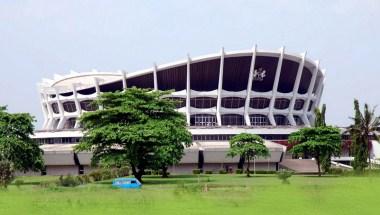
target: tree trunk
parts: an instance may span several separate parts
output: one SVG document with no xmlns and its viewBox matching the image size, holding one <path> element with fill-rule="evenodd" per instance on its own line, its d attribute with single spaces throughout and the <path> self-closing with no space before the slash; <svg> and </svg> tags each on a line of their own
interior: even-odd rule
<svg viewBox="0 0 380 215">
<path fill-rule="evenodd" d="M 320 178 L 321 174 L 320 160 L 320 157 L 318 156 L 316 156 L 316 160 L 318 168 L 318 175 Z"/>
<path fill-rule="evenodd" d="M 142 178 L 144 171 L 139 169 L 140 170 L 137 170 L 135 165 L 133 164 L 131 164 L 132 172 L 132 173 L 136 179 L 137 179 L 142 183 L 143 183 L 142 180 Z"/>
<path fill-rule="evenodd" d="M 250 177 L 250 160 L 248 156 L 247 157 L 247 167 L 246 171 L 247 177 Z"/>
<path fill-rule="evenodd" d="M 167 173 L 168 167 L 164 166 L 166 167 L 162 167 L 161 171 L 162 169 L 162 178 L 168 178 L 168 171 Z"/>
<path fill-rule="evenodd" d="M 371 169 L 371 164 L 370 149 L 370 144 L 371 142 L 369 136 L 367 136 L 367 150 L 368 160 L 369 164 L 368 165 L 370 171 Z"/>
</svg>

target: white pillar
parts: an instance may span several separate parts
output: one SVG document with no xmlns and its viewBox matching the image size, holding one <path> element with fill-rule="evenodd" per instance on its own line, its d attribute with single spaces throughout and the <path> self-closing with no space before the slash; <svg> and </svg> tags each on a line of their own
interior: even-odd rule
<svg viewBox="0 0 380 215">
<path fill-rule="evenodd" d="M 250 107 L 250 97 L 252 89 L 253 79 L 253 73 L 255 66 L 256 53 L 257 49 L 257 45 L 255 45 L 252 49 L 252 58 L 249 73 L 248 81 L 247 85 L 245 105 L 244 109 L 244 113 L 245 121 L 247 126 L 251 126 L 251 124 L 248 111 Z"/>
<path fill-rule="evenodd" d="M 81 116 L 82 112 L 81 106 L 79 101 L 77 97 L 77 93 L 76 86 L 75 84 L 72 84 L 72 88 L 73 92 L 74 100 L 76 108 L 76 112 L 78 117 L 76 119 L 75 123 L 74 128 L 78 128 L 80 127 L 79 122 L 79 117 Z"/>
<path fill-rule="evenodd" d="M 270 101 L 269 112 L 268 118 L 272 125 L 272 126 L 276 126 L 276 123 L 274 119 L 274 115 L 273 113 L 276 96 L 278 87 L 279 80 L 281 72 L 282 65 L 284 53 L 284 48 L 283 46 L 280 50 L 280 54 L 276 71 L 275 78 L 272 90 L 272 97 Z"/>
<path fill-rule="evenodd" d="M 94 84 L 96 91 L 97 97 L 99 97 L 101 93 L 100 90 L 100 88 L 98 80 L 95 76 L 94 78 Z M 103 106 L 101 105 L 99 105 L 99 110 L 102 110 L 103 108 Z"/>
<path fill-rule="evenodd" d="M 124 92 L 127 88 L 127 83 L 126 72 L 122 70 L 120 71 L 122 78 L 123 90 Z"/>
<path fill-rule="evenodd" d="M 48 115 L 48 121 L 46 127 L 43 129 L 54 129 L 53 126 L 54 121 L 53 116 L 53 111 L 51 105 L 48 101 L 49 96 L 45 91 L 44 95 L 47 107 Z"/>
<path fill-rule="evenodd" d="M 47 108 L 48 104 L 46 98 L 45 100 L 45 95 L 41 90 L 40 93 L 40 101 L 43 114 L 44 118 L 44 120 L 42 128 L 45 129 L 46 129 L 47 125 L 49 121 L 48 111 Z"/>
<path fill-rule="evenodd" d="M 290 103 L 289 110 L 289 114 L 288 118 L 291 125 L 295 127 L 296 123 L 294 119 L 294 114 L 293 116 L 295 102 L 297 99 L 298 91 L 303 70 L 306 56 L 306 52 L 305 52 L 301 54 L 301 61 L 299 62 L 299 66 L 297 72 L 296 78 L 293 89 L 293 95 Z"/>
<path fill-rule="evenodd" d="M 156 63 L 154 63 L 153 68 L 153 74 L 154 78 L 153 76 L 154 80 L 154 90 L 158 90 L 157 75 L 157 67 Z"/>
<path fill-rule="evenodd" d="M 322 94 L 324 86 L 325 78 L 325 72 L 327 71 L 323 70 L 322 69 L 322 74 L 323 76 L 321 82 L 320 82 L 316 92 L 316 98 L 315 107 L 319 107 Z"/>
<path fill-rule="evenodd" d="M 190 99 L 191 95 L 190 80 L 190 71 L 191 59 L 189 55 L 187 57 L 187 63 L 186 78 L 187 76 L 186 83 L 186 117 L 188 126 L 190 126 L 190 115 L 191 117 L 190 108 Z"/>
<path fill-rule="evenodd" d="M 305 103 L 305 105 L 303 109 L 303 119 L 306 126 L 311 126 L 309 120 L 307 116 L 308 108 L 310 104 L 312 96 L 312 94 L 315 84 L 317 77 L 317 76 L 319 69 L 319 61 L 316 61 L 315 63 L 316 65 L 312 73 L 312 78 L 310 82 L 307 94 L 307 99 Z"/>
<path fill-rule="evenodd" d="M 220 68 L 218 84 L 217 99 L 217 112 L 216 114 L 219 127 L 220 126 L 222 126 L 221 119 L 220 109 L 221 107 L 221 96 L 223 81 L 223 75 L 224 61 L 224 57 L 225 51 L 224 53 L 224 48 L 222 48 L 221 51 L 220 64 Z"/>
<path fill-rule="evenodd" d="M 62 103 L 61 104 L 59 92 L 57 88 L 55 88 L 56 94 L 56 99 L 60 114 L 60 118 L 59 122 L 57 126 L 57 129 L 62 129 L 66 120 L 64 116 L 64 109 Z"/>
</svg>

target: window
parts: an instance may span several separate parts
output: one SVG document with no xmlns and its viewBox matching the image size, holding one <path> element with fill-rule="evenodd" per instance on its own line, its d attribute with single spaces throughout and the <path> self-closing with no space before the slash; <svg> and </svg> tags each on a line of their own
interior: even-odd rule
<svg viewBox="0 0 380 215">
<path fill-rule="evenodd" d="M 275 100 L 275 105 L 274 105 L 276 109 L 285 109 L 289 107 L 290 100 L 288 99 L 283 98 L 279 98 Z"/>
<path fill-rule="evenodd" d="M 81 109 L 87 111 L 94 111 L 98 109 L 98 107 L 96 103 L 94 101 L 90 100 L 87 100 L 80 102 Z"/>
<path fill-rule="evenodd" d="M 71 118 L 67 119 L 64 125 L 63 129 L 71 129 L 75 127 L 76 119 L 74 118 Z"/>
<path fill-rule="evenodd" d="M 250 117 L 250 121 L 252 126 L 263 126 L 270 125 L 269 121 L 267 116 L 259 114 L 253 114 L 248 117 Z"/>
<path fill-rule="evenodd" d="M 57 103 L 53 103 L 51 106 L 53 111 L 53 113 L 58 114 L 59 112 L 58 104 Z"/>
<path fill-rule="evenodd" d="M 207 126 L 205 127 L 211 126 L 215 126 L 217 125 L 216 118 L 214 115 L 208 114 L 198 114 L 196 115 L 192 115 L 190 119 L 190 125 L 193 126 Z"/>
<path fill-rule="evenodd" d="M 313 106 L 313 101 L 310 101 L 309 108 L 308 106 L 308 111 L 312 111 L 311 110 Z"/>
<path fill-rule="evenodd" d="M 256 109 L 263 109 L 269 107 L 270 99 L 264 98 L 260 98 L 261 97 L 257 98 L 251 98 L 250 101 L 250 107 Z"/>
<path fill-rule="evenodd" d="M 76 107 L 75 102 L 64 102 L 63 105 L 64 111 L 71 113 L 76 111 Z"/>
<path fill-rule="evenodd" d="M 186 105 L 186 100 L 185 98 L 171 97 L 166 98 L 169 99 L 175 102 L 175 105 L 177 109 L 180 108 L 185 107 Z"/>
<path fill-rule="evenodd" d="M 294 106 L 294 110 L 301 110 L 303 108 L 304 104 L 304 100 L 302 99 L 296 99 Z"/>
<path fill-rule="evenodd" d="M 274 118 L 277 125 L 279 126 L 283 125 L 281 126 L 289 125 L 289 123 L 287 117 L 283 115 L 274 115 Z"/>
<path fill-rule="evenodd" d="M 244 118 L 242 115 L 234 114 L 226 114 L 221 116 L 222 124 L 222 125 L 233 126 L 245 125 Z"/>
<path fill-rule="evenodd" d="M 230 97 L 226 98 L 222 98 L 221 102 L 221 106 L 225 108 L 238 108 L 243 107 L 245 103 L 245 99 L 237 97 Z"/>
<path fill-rule="evenodd" d="M 301 126 L 304 125 L 304 124 L 300 116 L 296 115 L 294 115 L 294 119 L 296 123 L 297 126 Z"/>
<path fill-rule="evenodd" d="M 217 100 L 216 98 L 206 97 L 198 97 L 196 98 L 192 98 L 190 99 L 190 103 L 191 107 L 200 108 L 209 108 L 216 107 Z"/>
</svg>

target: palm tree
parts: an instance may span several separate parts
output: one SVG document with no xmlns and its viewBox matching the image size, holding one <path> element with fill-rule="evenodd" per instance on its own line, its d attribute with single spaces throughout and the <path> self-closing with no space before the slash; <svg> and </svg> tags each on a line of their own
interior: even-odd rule
<svg viewBox="0 0 380 215">
<path fill-rule="evenodd" d="M 380 125 L 380 118 L 375 116 L 375 108 L 370 108 L 368 104 L 365 104 L 363 114 L 360 110 L 358 100 L 354 100 L 355 117 L 350 117 L 355 123 L 349 127 L 349 131 L 351 135 L 353 142 L 355 159 L 354 162 L 354 168 L 356 169 L 363 170 L 368 164 L 366 160 L 368 159 L 369 164 L 369 168 L 371 168 L 371 160 L 370 153 L 371 137 L 376 140 L 379 140 L 379 138 L 376 134 L 375 130 L 376 131 Z"/>
</svg>

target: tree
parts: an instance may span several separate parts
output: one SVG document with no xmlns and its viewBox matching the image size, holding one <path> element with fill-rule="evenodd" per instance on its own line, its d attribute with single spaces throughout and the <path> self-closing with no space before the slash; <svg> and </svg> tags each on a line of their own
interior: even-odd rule
<svg viewBox="0 0 380 215">
<path fill-rule="evenodd" d="M 34 128 L 33 124 L 34 118 L 26 113 L 18 113 L 12 114 L 7 112 L 5 107 L 0 107 L 0 158 L 1 166 L 5 168 L 5 171 L 0 171 L 3 173 L 9 173 L 13 174 L 15 170 L 21 171 L 25 172 L 29 170 L 36 171 L 41 170 L 43 166 L 42 150 L 38 146 L 37 142 L 30 138 L 33 133 Z M 0 176 L 3 178 L 8 178 L 8 176 Z"/>
<path fill-rule="evenodd" d="M 350 133 L 352 140 L 354 159 L 353 166 L 355 170 L 362 171 L 367 167 L 369 161 L 369 168 L 371 168 L 370 162 L 371 162 L 370 148 L 371 144 L 371 138 L 376 139 L 374 140 L 379 140 L 379 138 L 376 134 L 376 130 L 380 125 L 380 118 L 375 116 L 375 108 L 371 109 L 367 104 L 364 105 L 364 109 L 363 114 L 360 110 L 359 102 L 355 98 L 354 103 L 355 116 L 351 118 L 353 120 L 353 124 L 347 129 Z"/>
<path fill-rule="evenodd" d="M 315 109 L 316 121 L 315 119 L 314 127 L 326 127 L 327 125 L 325 119 L 326 121 L 325 113 L 326 115 L 326 106 L 327 105 L 323 104 L 321 109 L 317 108 Z M 328 153 L 327 153 L 321 157 L 321 166 L 324 172 L 329 172 L 331 167 L 331 157 L 332 155 Z"/>
<path fill-rule="evenodd" d="M 269 151 L 265 145 L 264 144 L 264 140 L 259 136 L 254 134 L 242 133 L 232 137 L 230 141 L 230 149 L 228 155 L 232 157 L 237 156 L 235 155 L 240 155 L 240 157 L 244 157 L 245 161 L 247 161 L 247 170 L 246 168 L 247 177 L 250 177 L 250 160 L 254 160 L 258 157 L 265 157 L 269 156 Z"/>
<path fill-rule="evenodd" d="M 306 153 L 314 157 L 318 166 L 318 175 L 321 176 L 321 161 L 323 157 L 332 155 L 339 156 L 341 149 L 341 137 L 340 130 L 337 128 L 329 126 L 322 126 L 324 127 L 303 128 L 296 132 L 291 133 L 288 141 L 294 146 L 291 150 L 293 153 L 298 154 Z"/>
<path fill-rule="evenodd" d="M 186 119 L 184 115 L 175 110 L 175 102 L 164 98 L 162 98 L 171 92 L 151 91 L 144 89 L 130 88 L 123 92 L 105 93 L 100 96 L 96 102 L 102 109 L 96 111 L 83 114 L 80 121 L 84 129 L 85 136 L 81 142 L 76 148 L 77 151 L 90 150 L 93 152 L 93 163 L 95 164 L 104 159 L 108 160 L 116 158 L 118 159 L 122 158 L 126 160 L 130 166 L 133 174 L 138 180 L 142 181 L 142 177 L 145 169 L 155 167 L 159 165 L 167 170 L 168 160 L 178 160 L 179 154 L 183 154 L 184 146 L 189 146 L 191 143 L 191 135 L 186 128 Z M 169 151 L 174 148 L 180 152 L 173 154 L 164 154 L 163 151 Z"/>
</svg>

